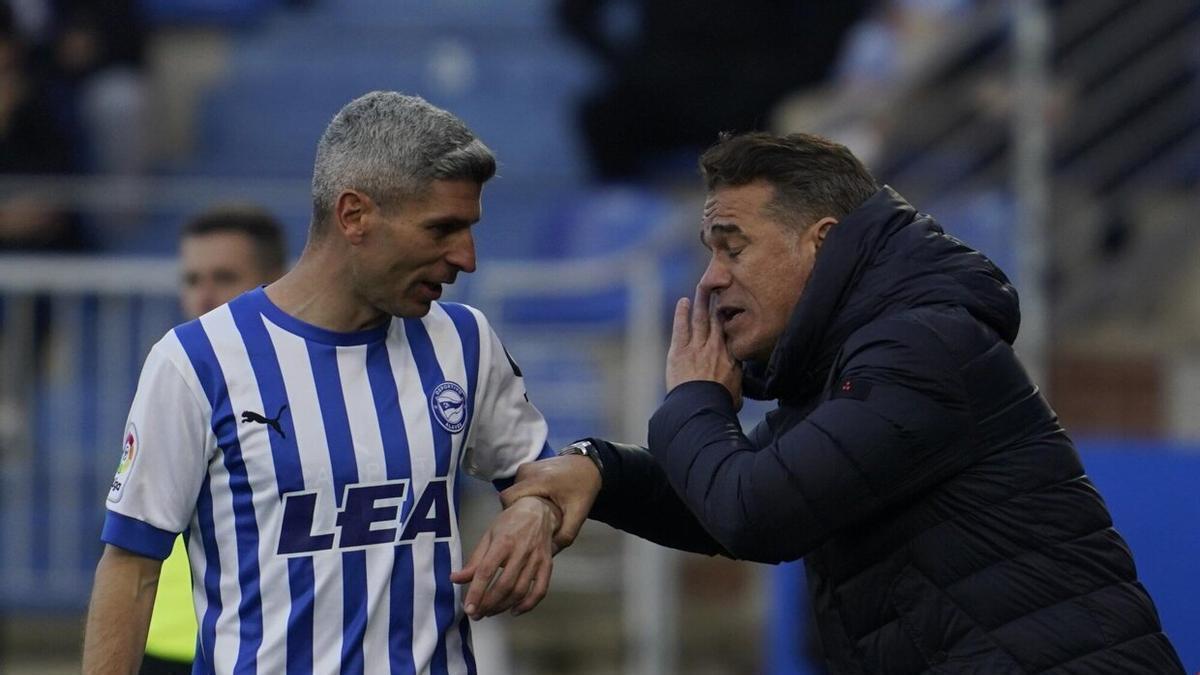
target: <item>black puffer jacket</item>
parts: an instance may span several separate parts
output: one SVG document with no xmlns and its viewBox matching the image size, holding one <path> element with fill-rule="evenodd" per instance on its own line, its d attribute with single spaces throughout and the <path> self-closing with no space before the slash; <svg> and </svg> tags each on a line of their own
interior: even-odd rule
<svg viewBox="0 0 1200 675">
<path fill-rule="evenodd" d="M 781 402 L 750 435 L 742 435 L 729 394 L 716 382 L 691 382 L 674 389 L 650 422 L 649 451 L 600 441 L 605 484 L 591 516 L 668 546 L 765 562 L 805 559 L 817 618 L 830 668 L 834 673 L 1183 673 L 1181 663 L 1162 631 L 1153 603 L 1136 577 L 1133 559 L 1056 417 L 1025 373 L 1011 348 L 1019 323 L 1017 296 L 1002 273 L 983 256 L 950 237 L 927 215 L 919 214 L 890 188 L 884 188 L 831 230 L 817 258 L 813 275 L 769 364 L 747 365 L 746 393 Z"/>
</svg>

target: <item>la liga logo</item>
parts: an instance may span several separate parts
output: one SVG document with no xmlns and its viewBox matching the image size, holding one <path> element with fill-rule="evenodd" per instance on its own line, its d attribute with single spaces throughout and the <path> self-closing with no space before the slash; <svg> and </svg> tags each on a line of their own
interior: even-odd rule
<svg viewBox="0 0 1200 675">
<path fill-rule="evenodd" d="M 127 429 L 125 434 L 122 455 L 117 470 L 117 474 L 126 474 L 131 467 L 138 452 L 138 442 L 136 430 L 132 422 Z"/>
<path fill-rule="evenodd" d="M 115 503 L 121 499 L 129 475 L 140 450 L 140 444 L 136 427 L 131 421 L 127 426 L 124 436 L 121 458 L 111 485 L 108 497 L 108 502 Z"/>
</svg>

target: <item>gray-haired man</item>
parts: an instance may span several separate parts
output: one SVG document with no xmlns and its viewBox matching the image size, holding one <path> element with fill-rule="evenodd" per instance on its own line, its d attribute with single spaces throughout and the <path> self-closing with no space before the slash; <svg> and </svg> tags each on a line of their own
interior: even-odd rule
<svg viewBox="0 0 1200 675">
<path fill-rule="evenodd" d="M 197 667 L 204 672 L 474 672 L 470 633 L 459 583 L 473 580 L 475 597 L 524 612 L 545 596 L 559 512 L 546 501 L 532 497 L 500 514 L 480 544 L 504 570 L 462 563 L 455 512 L 457 470 L 504 485 L 523 463 L 549 455 L 544 418 L 526 399 L 523 383 L 482 313 L 465 306 L 437 302 L 444 286 L 476 266 L 471 226 L 480 218 L 480 190 L 496 169 L 491 152 L 457 118 L 419 98 L 375 91 L 350 103 L 334 118 L 318 144 L 312 189 L 314 209 L 307 246 L 295 267 L 277 282 L 242 295 L 167 334 L 147 357 L 124 437 L 122 458 L 109 495 L 103 540 L 108 544 L 96 575 L 83 661 L 86 673 L 130 673 L 141 653 L 160 565 L 177 533 L 187 531 L 199 633 Z"/>
</svg>

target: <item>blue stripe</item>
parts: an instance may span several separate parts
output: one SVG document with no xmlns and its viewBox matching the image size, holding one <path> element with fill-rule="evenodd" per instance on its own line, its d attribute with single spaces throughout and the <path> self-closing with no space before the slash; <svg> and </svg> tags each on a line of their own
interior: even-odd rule
<svg viewBox="0 0 1200 675">
<path fill-rule="evenodd" d="M 397 378 L 393 372 L 385 342 L 376 342 L 367 347 L 367 372 L 380 429 L 388 480 L 411 479 L 411 459 L 397 385 Z M 394 548 L 394 559 L 390 581 L 389 652 L 390 670 L 393 675 L 416 674 L 415 658 L 412 651 L 413 633 L 413 621 L 414 565 L 411 545 L 401 545 Z M 403 521 L 415 500 L 411 484 L 400 516 Z"/>
<path fill-rule="evenodd" d="M 199 321 L 195 320 L 177 327 L 175 331 L 208 398 L 212 411 L 211 425 L 223 456 L 232 495 L 238 564 L 238 578 L 241 591 L 241 600 L 238 607 L 240 640 L 235 669 L 240 672 L 253 672 L 256 668 L 256 653 L 262 641 L 262 624 L 260 582 L 258 564 L 258 529 L 253 504 L 253 498 L 237 435 L 237 421 L 232 410 L 225 379 L 210 342 Z"/>
<path fill-rule="evenodd" d="M 241 295 L 229 305 L 235 324 L 243 340 L 264 407 L 263 416 L 279 419 L 284 434 L 268 432 L 278 493 L 282 499 L 282 494 L 305 490 L 305 484 L 289 401 L 277 353 L 262 318 L 250 295 Z M 287 628 L 287 673 L 310 673 L 312 669 L 313 601 L 314 574 L 312 559 L 292 559 L 288 560 L 288 581 L 291 600 Z"/>
<path fill-rule="evenodd" d="M 337 361 L 337 347 L 306 341 L 326 436 L 337 506 L 341 508 L 345 485 L 359 482 L 353 444 Z M 342 672 L 346 674 L 363 673 L 363 642 L 367 613 L 365 556 L 363 551 L 342 552 L 343 568 L 343 636 L 341 656 Z"/>
<path fill-rule="evenodd" d="M 203 661 L 212 669 L 204 655 L 213 653 L 215 648 L 215 628 L 217 619 L 222 610 L 222 602 L 220 592 L 220 581 L 221 573 L 218 544 L 215 535 L 212 502 L 209 477 L 205 476 L 197 499 L 197 514 L 205 557 L 205 571 L 203 580 L 207 602 L 207 606 L 200 627 L 200 635 L 201 649 L 197 650 L 196 656 L 197 662 Z"/>
<path fill-rule="evenodd" d="M 448 672 L 446 634 L 452 628 L 456 612 L 453 589 L 449 579 L 451 564 L 449 542 L 435 542 L 435 614 L 438 632 L 438 640 L 432 661 L 433 672 L 437 675 L 443 675 Z M 420 319 L 404 319 L 405 332 L 415 361 L 426 401 L 428 401 L 434 388 L 445 379 L 427 330 Z M 441 425 L 434 414 L 432 406 L 428 405 L 436 460 L 436 472 L 438 477 L 448 477 L 452 442 L 450 434 Z"/>
<path fill-rule="evenodd" d="M 470 430 L 470 426 L 474 421 L 474 414 L 479 375 L 480 333 L 479 325 L 473 313 L 465 306 L 453 303 L 442 303 L 442 307 L 450 317 L 459 335 L 462 345 L 465 368 L 468 380 L 467 387 L 467 415 L 468 425 L 463 432 L 465 439 Z M 469 621 L 460 617 L 459 626 L 463 655 L 469 675 L 475 675 L 476 669 L 471 643 Z M 459 512 L 462 481 L 458 480 L 455 485 L 454 497 L 455 513 Z"/>
<path fill-rule="evenodd" d="M 366 552 L 362 550 L 343 552 L 343 625 L 342 670 L 343 675 L 361 675 L 364 671 L 364 640 L 368 617 Z"/>
<path fill-rule="evenodd" d="M 438 641 L 431 665 L 433 674 L 442 675 L 448 673 L 448 659 L 446 637 L 453 628 L 456 617 L 455 599 L 453 585 L 448 581 L 451 570 L 451 561 L 450 542 L 435 542 L 435 572 L 436 576 L 435 601 L 435 614 L 438 631 Z"/>
<path fill-rule="evenodd" d="M 312 672 L 312 645 L 314 625 L 315 576 L 312 558 L 290 558 L 288 562 L 289 584 L 292 591 L 288 622 L 287 653 L 287 673 L 297 673 L 306 674 Z"/>
<path fill-rule="evenodd" d="M 465 368 L 468 380 L 467 385 L 467 412 L 468 426 L 462 433 L 468 433 L 470 424 L 474 421 L 473 413 L 475 406 L 479 368 L 480 338 L 479 327 L 475 317 L 467 307 L 459 304 L 446 303 L 441 305 L 450 317 L 459 335 L 462 345 Z"/>
<path fill-rule="evenodd" d="M 101 537 L 102 541 L 148 558 L 153 558 L 161 561 L 167 558 L 172 548 L 176 534 L 160 529 L 136 519 L 113 511 L 106 511 Z"/>
<path fill-rule="evenodd" d="M 459 623 L 460 637 L 465 661 L 467 667 L 468 675 L 477 675 L 477 668 L 475 662 L 471 640 L 470 620 L 462 619 Z"/>
</svg>

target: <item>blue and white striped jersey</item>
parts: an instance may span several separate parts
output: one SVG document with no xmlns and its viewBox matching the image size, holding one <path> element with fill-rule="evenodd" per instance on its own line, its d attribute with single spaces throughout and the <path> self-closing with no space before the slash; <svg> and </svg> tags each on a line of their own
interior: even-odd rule
<svg viewBox="0 0 1200 675">
<path fill-rule="evenodd" d="M 196 673 L 475 673 L 468 624 L 449 573 L 463 564 L 456 517 L 459 469 L 484 480 L 510 480 L 519 464 L 549 455 L 544 418 L 528 400 L 520 377 L 482 313 L 462 305 L 436 303 L 423 319 L 396 319 L 375 329 L 339 334 L 301 322 L 274 306 L 260 288 L 166 334 L 147 357 L 127 424 L 122 458 L 108 498 L 103 541 L 145 556 L 166 558 L 177 532 L 186 531 L 199 630 Z"/>
</svg>

